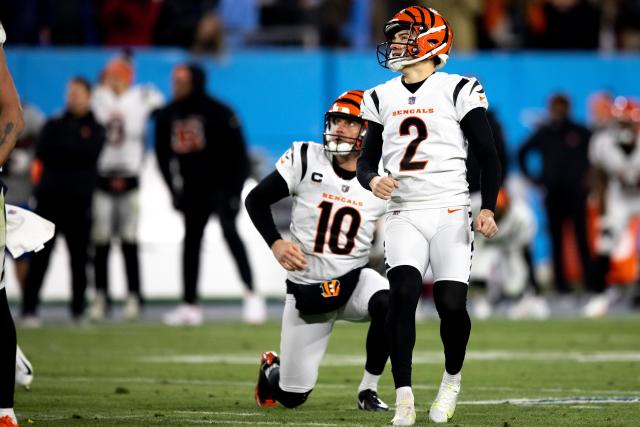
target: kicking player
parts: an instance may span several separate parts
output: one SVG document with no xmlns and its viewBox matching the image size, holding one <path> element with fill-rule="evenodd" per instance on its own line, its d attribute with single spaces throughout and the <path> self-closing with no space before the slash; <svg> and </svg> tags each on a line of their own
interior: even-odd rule
<svg viewBox="0 0 640 427">
<path fill-rule="evenodd" d="M 0 251 L 2 258 L 0 265 L 0 333 L 3 342 L 0 354 L 0 425 L 8 427 L 17 427 L 18 423 L 13 409 L 14 397 L 16 358 L 16 331 L 9 307 L 5 288 L 4 271 L 4 255 L 6 232 L 6 220 L 3 213 L 0 217 Z M 0 166 L 5 164 L 24 125 L 20 101 L 6 63 L 3 46 L 7 36 L 0 22 Z M 4 212 L 4 187 L 0 182 L 0 212 Z"/>
<path fill-rule="evenodd" d="M 453 39 L 452 29 L 444 17 L 435 10 L 413 5 L 397 13 L 384 27 L 386 42 L 378 46 L 378 60 L 381 65 L 403 74 L 364 93 L 363 118 L 370 122 L 362 154 L 358 160 L 357 173 L 360 183 L 378 197 L 389 202 L 385 225 L 385 252 L 390 289 L 389 311 L 387 320 L 392 368 L 396 391 L 396 412 L 393 425 L 413 425 L 415 421 L 414 397 L 411 389 L 412 353 L 415 342 L 415 310 L 419 299 L 423 277 L 430 265 L 434 278 L 434 301 L 441 320 L 440 334 L 444 345 L 445 369 L 440 389 L 428 415 L 433 422 L 445 422 L 453 416 L 460 387 L 461 372 L 470 331 L 470 321 L 466 306 L 473 240 L 469 195 L 465 164 L 468 147 L 472 150 L 480 165 L 482 206 L 475 222 L 475 230 L 490 238 L 498 231 L 493 215 L 500 182 L 500 166 L 486 114 L 487 100 L 485 91 L 477 79 L 435 71 L 446 64 Z M 378 176 L 378 165 L 381 157 L 386 175 Z"/>
<path fill-rule="evenodd" d="M 319 366 L 325 352 L 335 320 L 344 320 L 357 322 L 371 321 L 366 342 L 367 357 L 364 375 L 358 390 L 358 407 L 363 410 L 386 411 L 389 407 L 377 397 L 377 385 L 389 355 L 384 330 L 388 301 L 388 282 L 367 265 L 376 222 L 385 210 L 386 204 L 361 187 L 356 179 L 356 162 L 367 127 L 359 112 L 363 91 L 351 90 L 341 95 L 333 104 L 325 116 L 324 145 L 311 142 L 297 142 L 276 162 L 276 170 L 261 181 L 246 198 L 246 207 L 252 221 L 271 249 L 278 262 L 288 271 L 286 283 L 287 293 L 283 315 L 279 358 L 273 351 L 262 354 L 255 396 L 258 406 L 272 406 L 279 402 L 289 409 L 303 404 L 316 384 Z M 288 196 L 293 198 L 290 240 L 284 240 L 275 227 L 270 205 Z"/>
</svg>

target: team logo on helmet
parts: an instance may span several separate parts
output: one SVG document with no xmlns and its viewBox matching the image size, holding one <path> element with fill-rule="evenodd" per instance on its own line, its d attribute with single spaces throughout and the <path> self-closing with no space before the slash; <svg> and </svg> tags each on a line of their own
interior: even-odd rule
<svg viewBox="0 0 640 427">
<path fill-rule="evenodd" d="M 353 152 L 361 150 L 367 127 L 366 121 L 362 118 L 360 106 L 363 98 L 364 92 L 360 90 L 350 90 L 340 95 L 334 102 L 325 114 L 325 126 L 323 136 L 324 148 L 326 152 L 337 155 L 346 155 Z"/>
<path fill-rule="evenodd" d="M 412 6 L 399 12 L 385 24 L 384 33 L 387 41 L 378 45 L 377 52 L 379 64 L 394 71 L 400 71 L 404 66 L 428 59 L 434 59 L 436 68 L 441 68 L 446 64 L 453 40 L 453 31 L 447 20 L 434 9 L 417 6 Z M 407 39 L 393 40 L 400 31 L 407 31 Z"/>
</svg>

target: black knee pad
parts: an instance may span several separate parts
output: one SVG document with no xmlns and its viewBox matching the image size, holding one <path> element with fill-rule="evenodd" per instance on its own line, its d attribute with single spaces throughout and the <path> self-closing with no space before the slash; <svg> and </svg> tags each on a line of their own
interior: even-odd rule
<svg viewBox="0 0 640 427">
<path fill-rule="evenodd" d="M 434 302 L 437 310 L 441 317 L 445 314 L 466 311 L 466 307 L 468 287 L 466 283 L 456 281 L 442 280 L 444 281 L 439 281 L 434 284 L 433 292 Z"/>
<path fill-rule="evenodd" d="M 400 304 L 405 307 L 416 304 L 421 294 L 422 288 L 422 274 L 414 267 L 405 265 L 392 268 L 387 274 L 390 284 L 390 298 L 391 304 Z"/>
<path fill-rule="evenodd" d="M 373 319 L 382 319 L 384 320 L 387 314 L 389 303 L 389 290 L 381 290 L 372 295 L 373 296 L 369 299 L 368 306 L 368 312 L 372 320 Z"/>
<path fill-rule="evenodd" d="M 312 390 L 303 393 L 289 392 L 283 390 L 278 387 L 278 390 L 276 395 L 277 401 L 285 407 L 290 409 L 295 408 L 303 404 L 307 399 Z"/>
</svg>

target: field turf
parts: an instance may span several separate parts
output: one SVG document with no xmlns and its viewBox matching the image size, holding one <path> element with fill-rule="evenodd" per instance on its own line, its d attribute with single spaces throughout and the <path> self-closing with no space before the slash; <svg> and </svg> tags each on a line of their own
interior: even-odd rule
<svg viewBox="0 0 640 427">
<path fill-rule="evenodd" d="M 17 331 L 21 346 L 33 363 L 36 377 L 30 391 L 17 389 L 15 407 L 22 426 L 180 426 L 213 424 L 246 426 L 261 425 L 323 426 L 388 425 L 393 413 L 364 413 L 356 409 L 356 390 L 362 375 L 366 324 L 337 323 L 316 387 L 306 404 L 295 410 L 256 407 L 253 398 L 259 355 L 266 350 L 278 350 L 280 323 L 272 322 L 260 327 L 228 322 L 216 322 L 197 328 L 170 328 L 152 324 L 112 324 L 83 327 L 64 325 Z M 541 322 L 515 322 L 496 320 L 474 323 L 463 375 L 463 386 L 457 411 L 449 426 L 640 426 L 640 317 L 628 316 L 596 321 L 557 319 Z M 428 320 L 419 324 L 414 361 L 414 386 L 418 415 L 417 425 L 428 425 L 427 411 L 436 393 L 443 367 L 437 320 Z M 393 407 L 394 393 L 389 364 L 379 386 L 380 397 Z"/>
</svg>

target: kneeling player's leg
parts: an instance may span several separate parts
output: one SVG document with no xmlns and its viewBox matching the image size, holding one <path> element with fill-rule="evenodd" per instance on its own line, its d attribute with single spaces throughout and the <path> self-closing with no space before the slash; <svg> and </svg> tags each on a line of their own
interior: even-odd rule
<svg viewBox="0 0 640 427">
<path fill-rule="evenodd" d="M 377 386 L 389 356 L 389 347 L 385 332 L 385 325 L 388 308 L 388 301 L 389 297 L 388 282 L 377 272 L 369 268 L 361 269 L 357 287 L 344 308 L 339 311 L 338 319 L 357 322 L 370 321 L 366 342 L 366 362 L 363 377 L 358 389 L 358 405 L 359 409 L 370 411 L 388 411 L 388 406 L 377 397 Z"/>
<path fill-rule="evenodd" d="M 325 353 L 332 330 L 336 314 L 335 312 L 320 315 L 306 316 L 302 317 L 295 307 L 295 298 L 291 295 L 287 295 L 282 321 L 280 359 L 280 368 L 272 371 L 268 378 L 276 399 L 285 407 L 292 408 L 303 404 L 316 384 L 320 363 Z"/>
</svg>

